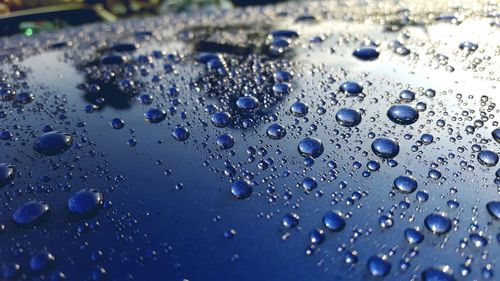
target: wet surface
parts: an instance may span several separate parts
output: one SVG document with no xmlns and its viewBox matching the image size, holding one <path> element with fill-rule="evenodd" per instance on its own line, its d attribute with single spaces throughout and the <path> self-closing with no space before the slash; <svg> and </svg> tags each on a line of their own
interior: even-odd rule
<svg viewBox="0 0 500 281">
<path fill-rule="evenodd" d="M 334 2 L 291 4 L 212 13 L 189 13 L 83 27 L 29 37 L 0 38 L 0 276 L 7 280 L 376 280 L 497 280 L 500 232 L 499 110 L 498 106 L 499 22 L 496 4 L 481 4 L 482 9 L 459 5 L 453 9 L 437 3 L 431 7 L 418 2 L 396 4 L 390 2 L 349 5 Z"/>
</svg>

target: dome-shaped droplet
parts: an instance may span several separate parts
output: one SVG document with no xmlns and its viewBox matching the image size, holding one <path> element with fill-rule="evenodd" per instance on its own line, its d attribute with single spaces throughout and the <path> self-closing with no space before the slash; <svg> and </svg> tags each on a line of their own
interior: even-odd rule
<svg viewBox="0 0 500 281">
<path fill-rule="evenodd" d="M 172 130 L 172 135 L 175 140 L 180 141 L 182 142 L 187 140 L 189 138 L 190 134 L 187 128 L 183 127 L 177 127 Z"/>
<path fill-rule="evenodd" d="M 450 267 L 446 265 L 447 266 L 435 266 L 428 268 L 423 271 L 421 275 L 422 279 L 422 281 L 455 281 L 455 279 L 453 276 L 453 272 Z"/>
<path fill-rule="evenodd" d="M 274 124 L 273 124 L 268 127 L 266 132 L 268 137 L 274 140 L 278 140 L 283 138 L 286 134 L 286 130 L 284 126 L 280 124 L 276 123 Z"/>
<path fill-rule="evenodd" d="M 293 103 L 290 108 L 290 112 L 293 113 L 291 114 L 297 117 L 302 117 L 307 115 L 308 111 L 308 105 L 304 103 L 298 101 L 294 103 Z"/>
<path fill-rule="evenodd" d="M 309 157 L 316 158 L 320 156 L 323 152 L 324 151 L 324 147 L 322 141 L 316 138 L 305 138 L 299 142 L 298 147 L 299 154 L 304 157 Z"/>
<path fill-rule="evenodd" d="M 223 149 L 229 149 L 233 147 L 235 142 L 233 137 L 232 136 L 232 135 L 226 133 L 226 134 L 221 135 L 218 137 L 216 142 L 219 147 Z"/>
<path fill-rule="evenodd" d="M 50 212 L 50 208 L 48 204 L 44 202 L 38 201 L 29 201 L 20 206 L 18 209 L 16 209 L 12 215 L 12 218 L 14 222 L 20 225 L 31 225 L 37 223 L 41 221 L 48 216 Z"/>
<path fill-rule="evenodd" d="M 407 228 L 404 232 L 404 233 L 405 238 L 409 244 L 417 244 L 421 243 L 424 239 L 424 236 L 420 230 L 415 228 Z"/>
<path fill-rule="evenodd" d="M 359 59 L 362 60 L 366 61 L 370 61 L 374 60 L 378 58 L 380 53 L 377 49 L 367 46 L 361 46 L 363 47 L 358 47 L 358 48 L 354 50 L 353 55 L 354 56 Z"/>
<path fill-rule="evenodd" d="M 151 123 L 158 123 L 162 121 L 166 118 L 166 112 L 162 110 L 155 108 L 151 108 L 144 114 L 146 121 L 150 122 Z"/>
<path fill-rule="evenodd" d="M 418 186 L 417 181 L 412 177 L 403 175 L 398 177 L 394 180 L 394 188 L 398 191 L 404 193 L 410 193 L 414 192 L 417 188 Z"/>
<path fill-rule="evenodd" d="M 282 223 L 284 227 L 289 228 L 293 228 L 297 226 L 300 218 L 298 214 L 294 213 L 290 213 L 283 216 Z"/>
<path fill-rule="evenodd" d="M 121 129 L 125 126 L 125 122 L 121 119 L 119 118 L 115 118 L 111 120 L 110 125 L 113 127 L 111 128 L 117 129 Z"/>
<path fill-rule="evenodd" d="M 498 143 L 500 143 L 500 128 L 497 128 L 493 130 L 491 134 L 494 140 Z"/>
<path fill-rule="evenodd" d="M 491 201 L 486 204 L 487 212 L 495 219 L 500 220 L 500 201 Z"/>
<path fill-rule="evenodd" d="M 218 112 L 213 114 L 212 113 L 211 120 L 212 124 L 216 127 L 223 128 L 223 127 L 227 127 L 231 122 L 231 118 L 232 118 L 230 114 L 226 112 Z"/>
<path fill-rule="evenodd" d="M 252 96 L 245 96 L 238 98 L 238 100 L 236 102 L 236 106 L 240 109 L 244 111 L 252 111 L 256 110 L 259 106 L 259 101 L 256 97 Z"/>
<path fill-rule="evenodd" d="M 382 158 L 393 158 L 399 154 L 399 145 L 394 139 L 388 138 L 376 138 L 372 143 L 371 148 L 375 155 L 376 155 Z"/>
<path fill-rule="evenodd" d="M 388 275 L 391 269 L 391 264 L 386 260 L 378 256 L 374 255 L 369 258 L 367 262 L 367 266 L 368 270 L 372 276 L 378 277 L 382 277 Z"/>
<path fill-rule="evenodd" d="M 103 203 L 103 195 L 97 190 L 88 188 L 80 190 L 75 193 L 68 199 L 67 204 L 68 208 L 73 214 L 80 215 L 90 215 L 94 214 L 99 210 Z"/>
<path fill-rule="evenodd" d="M 431 213 L 426 217 L 424 221 L 426 228 L 435 234 L 442 234 L 446 233 L 450 231 L 452 226 L 451 220 L 449 218 L 442 214 L 435 213 Z"/>
<path fill-rule="evenodd" d="M 402 102 L 410 102 L 414 100 L 415 98 L 415 93 L 412 91 L 408 90 L 404 90 L 400 92 L 399 97 Z"/>
<path fill-rule="evenodd" d="M 355 82 L 348 81 L 341 84 L 339 88 L 340 91 L 347 94 L 354 95 L 361 93 L 363 91 L 363 87 L 357 83 Z"/>
<path fill-rule="evenodd" d="M 472 245 L 473 245 L 477 248 L 480 248 L 486 246 L 488 243 L 488 239 L 482 235 L 481 235 L 477 233 L 472 233 L 469 235 L 469 239 Z"/>
<path fill-rule="evenodd" d="M 353 127 L 359 125 L 361 121 L 361 114 L 356 110 L 349 108 L 341 108 L 336 114 L 336 120 L 340 125 L 348 127 Z"/>
<path fill-rule="evenodd" d="M 328 211 L 323 217 L 323 225 L 331 231 L 337 232 L 342 231 L 345 227 L 346 223 L 344 217 L 344 215 L 339 211 Z"/>
<path fill-rule="evenodd" d="M 73 138 L 70 134 L 62 132 L 56 131 L 53 131 L 42 134 L 41 136 L 37 137 L 35 141 L 33 146 L 34 150 L 41 154 L 46 155 L 54 155 L 62 153 L 69 149 L 73 142 Z"/>
<path fill-rule="evenodd" d="M 274 77 L 275 81 L 280 82 L 289 82 L 292 77 L 291 73 L 287 71 L 283 70 L 279 70 L 274 73 Z"/>
<path fill-rule="evenodd" d="M 30 266 L 32 270 L 37 271 L 41 271 L 45 270 L 50 267 L 50 265 L 54 263 L 55 261 L 55 257 L 49 252 L 44 250 L 37 253 L 31 257 L 30 262 Z"/>
<path fill-rule="evenodd" d="M 303 179 L 302 183 L 302 187 L 303 187 L 305 191 L 311 191 L 315 189 L 319 185 L 314 177 L 307 177 Z"/>
<path fill-rule="evenodd" d="M 318 228 L 319 229 L 314 229 L 310 232 L 309 233 L 309 238 L 311 243 L 314 244 L 321 244 L 325 239 L 325 234 L 323 230 Z"/>
<path fill-rule="evenodd" d="M 483 150 L 478 153 L 477 158 L 480 164 L 481 164 L 488 167 L 492 167 L 498 164 L 499 158 L 497 153 L 490 150 Z"/>
<path fill-rule="evenodd" d="M 231 193 L 238 199 L 245 199 L 249 197 L 252 193 L 253 190 L 252 185 L 249 181 L 245 180 L 238 180 L 234 182 L 233 182 L 231 186 Z"/>
<path fill-rule="evenodd" d="M 16 169 L 14 165 L 6 163 L 1 163 L 0 166 L 0 187 L 2 187 L 12 181 L 15 176 L 16 172 Z"/>
<path fill-rule="evenodd" d="M 397 124 L 404 125 L 409 125 L 414 123 L 418 120 L 419 114 L 417 110 L 411 106 L 409 105 L 403 104 L 399 104 L 401 105 L 395 105 L 389 108 L 388 112 L 387 110 L 387 115 L 390 120 Z"/>
</svg>

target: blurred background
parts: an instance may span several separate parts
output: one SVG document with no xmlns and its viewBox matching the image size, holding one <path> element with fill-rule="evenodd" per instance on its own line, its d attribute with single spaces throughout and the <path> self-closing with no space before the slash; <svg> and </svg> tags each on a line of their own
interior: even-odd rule
<svg viewBox="0 0 500 281">
<path fill-rule="evenodd" d="M 171 11 L 180 11 L 204 9 L 228 9 L 240 6 L 259 5 L 270 4 L 287 1 L 288 0 L 0 0 L 0 37 L 13 35 L 19 33 L 29 36 L 42 31 L 49 30 L 53 30 L 68 26 L 75 26 L 87 23 L 96 22 L 105 22 L 114 21 L 119 18 L 130 17 L 141 17 L 161 14 Z"/>
</svg>

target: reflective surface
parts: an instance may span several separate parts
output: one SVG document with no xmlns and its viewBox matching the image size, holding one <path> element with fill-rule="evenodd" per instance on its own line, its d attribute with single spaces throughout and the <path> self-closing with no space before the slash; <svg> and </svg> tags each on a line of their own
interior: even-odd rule
<svg viewBox="0 0 500 281">
<path fill-rule="evenodd" d="M 398 4 L 390 2 L 349 5 L 335 2 L 292 4 L 211 13 L 168 15 L 160 18 L 134 19 L 113 24 L 95 25 L 27 37 L 0 38 L 0 140 L 1 158 L 0 259 L 3 277 L 24 280 L 140 280 L 369 280 L 383 277 L 387 280 L 428 280 L 497 279 L 500 230 L 499 212 L 498 131 L 498 21 L 494 5 L 482 5 L 484 9 L 433 7 L 417 2 Z M 404 103 L 418 111 L 418 119 L 409 124 L 394 122 L 386 115 L 392 106 Z M 377 57 L 372 52 L 353 55 L 361 46 L 377 49 Z M 41 137 L 64 131 L 42 143 L 44 150 L 36 149 Z M 35 218 L 22 211 L 25 203 L 32 202 Z M 347 116 L 336 116 L 342 108 L 353 109 Z M 404 89 L 415 93 L 415 97 L 400 94 Z M 30 223 L 21 226 L 14 217 Z M 375 143 L 377 139 L 393 141 Z"/>
</svg>

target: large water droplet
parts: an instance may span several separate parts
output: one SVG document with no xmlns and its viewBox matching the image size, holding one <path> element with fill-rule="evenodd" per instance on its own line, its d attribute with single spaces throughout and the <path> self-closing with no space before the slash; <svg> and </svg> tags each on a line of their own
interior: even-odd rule
<svg viewBox="0 0 500 281">
<path fill-rule="evenodd" d="M 183 127 L 177 127 L 172 130 L 172 135 L 176 141 L 185 141 L 189 138 L 190 134 L 187 128 Z"/>
<path fill-rule="evenodd" d="M 231 186 L 231 193 L 238 199 L 245 199 L 249 197 L 252 193 L 253 190 L 252 185 L 248 180 L 236 180 Z"/>
<path fill-rule="evenodd" d="M 367 263 L 367 267 L 372 276 L 378 277 L 382 277 L 388 275 L 391 269 L 391 264 L 386 260 L 378 256 L 372 256 L 368 259 Z"/>
<path fill-rule="evenodd" d="M 240 109 L 244 111 L 252 111 L 256 110 L 259 106 L 259 101 L 256 97 L 252 96 L 242 96 L 244 97 L 240 97 L 236 102 L 236 106 Z"/>
<path fill-rule="evenodd" d="M 417 244 L 421 243 L 424 239 L 424 235 L 422 234 L 418 228 L 408 228 L 404 231 L 404 235 L 409 244 Z"/>
<path fill-rule="evenodd" d="M 348 81 L 341 84 L 339 88 L 340 91 L 347 94 L 354 95 L 361 93 L 363 91 L 363 87 L 357 83 L 355 82 Z"/>
<path fill-rule="evenodd" d="M 48 269 L 55 261 L 55 257 L 49 252 L 44 250 L 37 253 L 33 256 L 31 257 L 30 262 L 30 266 L 32 270 L 37 271 L 42 271 Z"/>
<path fill-rule="evenodd" d="M 34 150 L 41 154 L 46 155 L 54 155 L 62 153 L 69 149 L 73 141 L 73 137 L 69 134 L 64 132 L 52 131 L 41 135 L 41 136 L 37 137 L 33 146 Z"/>
<path fill-rule="evenodd" d="M 372 143 L 371 147 L 374 154 L 382 158 L 393 158 L 399 154 L 399 145 L 394 139 L 388 138 L 376 138 Z"/>
<path fill-rule="evenodd" d="M 361 121 L 361 114 L 356 110 L 349 108 L 341 108 L 336 114 L 336 120 L 340 125 L 348 127 L 351 127 L 359 125 Z"/>
<path fill-rule="evenodd" d="M 290 108 L 290 112 L 295 116 L 300 117 L 306 116 L 308 112 L 308 105 L 304 103 L 298 101 L 294 103 L 293 103 Z"/>
<path fill-rule="evenodd" d="M 409 125 L 414 123 L 418 120 L 419 114 L 417 110 L 411 106 L 409 105 L 402 104 L 398 105 L 395 105 L 389 108 L 388 112 L 387 110 L 387 115 L 390 120 L 397 124 L 405 125 Z"/>
<path fill-rule="evenodd" d="M 219 113 L 214 113 L 211 117 L 211 121 L 213 125 L 220 128 L 227 127 L 230 123 L 232 118 L 230 114 L 226 112 L 217 112 Z"/>
<path fill-rule="evenodd" d="M 14 222 L 20 225 L 31 225 L 40 222 L 48 216 L 50 212 L 50 208 L 48 204 L 44 202 L 38 201 L 29 201 L 20 206 L 18 209 L 16 209 L 12 215 L 12 218 Z"/>
<path fill-rule="evenodd" d="M 352 55 L 361 60 L 367 61 L 371 61 L 376 59 L 378 58 L 380 53 L 377 49 L 371 47 L 365 46 L 361 46 L 363 47 L 359 47 L 352 53 L 354 54 Z"/>
<path fill-rule="evenodd" d="M 490 150 L 483 150 L 478 153 L 477 158 L 480 164 L 481 164 L 488 167 L 491 167 L 496 166 L 499 160 L 498 154 Z"/>
<path fill-rule="evenodd" d="M 278 140 L 283 138 L 286 134 L 286 130 L 283 125 L 275 123 L 276 124 L 273 124 L 268 127 L 266 132 L 268 137 L 274 140 Z"/>
<path fill-rule="evenodd" d="M 166 118 L 166 112 L 162 110 L 156 108 L 152 108 L 148 110 L 144 115 L 147 121 L 151 123 L 158 123 L 162 121 Z"/>
<path fill-rule="evenodd" d="M 435 266 L 425 269 L 422 273 L 422 280 L 425 281 L 455 281 L 454 277 L 452 276 L 453 272 L 449 266 Z"/>
<path fill-rule="evenodd" d="M 0 166 L 0 187 L 2 187 L 12 181 L 15 176 L 16 172 L 15 166 L 11 164 L 5 163 L 1 163 Z"/>
<path fill-rule="evenodd" d="M 324 147 L 322 141 L 316 138 L 305 138 L 299 142 L 298 147 L 299 154 L 304 157 L 309 157 L 316 158 L 320 156 L 323 152 L 324 151 Z"/>
<path fill-rule="evenodd" d="M 451 229 L 452 224 L 450 219 L 444 215 L 436 213 L 432 213 L 427 216 L 424 221 L 426 228 L 432 232 L 432 233 L 440 235 L 449 232 Z"/>
<path fill-rule="evenodd" d="M 403 193 L 411 193 L 415 191 L 417 189 L 418 185 L 416 180 L 412 177 L 402 175 L 402 176 L 397 177 L 394 181 L 394 188 L 399 191 Z"/>
<path fill-rule="evenodd" d="M 346 223 L 344 217 L 344 215 L 339 211 L 328 211 L 323 217 L 323 223 L 327 229 L 328 228 L 331 231 L 337 232 L 342 231 L 345 227 Z"/>
<path fill-rule="evenodd" d="M 496 219 L 500 220 L 500 201 L 491 201 L 486 204 L 486 206 L 487 210 L 492 217 Z"/>
<path fill-rule="evenodd" d="M 300 218 L 298 214 L 294 213 L 291 213 L 287 214 L 283 217 L 282 222 L 283 226 L 287 227 L 288 228 L 293 228 L 297 226 Z"/>
<path fill-rule="evenodd" d="M 99 210 L 103 203 L 103 196 L 98 190 L 94 189 L 86 188 L 88 189 L 82 189 L 75 193 L 68 199 L 67 204 L 68 208 L 73 214 L 80 215 L 93 215 Z"/>
</svg>

